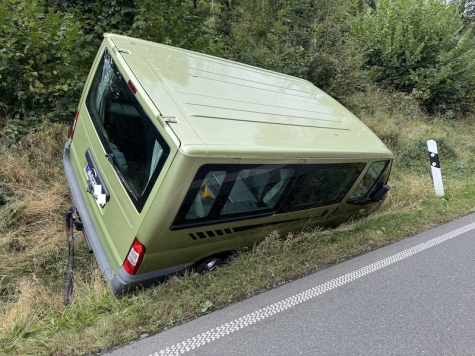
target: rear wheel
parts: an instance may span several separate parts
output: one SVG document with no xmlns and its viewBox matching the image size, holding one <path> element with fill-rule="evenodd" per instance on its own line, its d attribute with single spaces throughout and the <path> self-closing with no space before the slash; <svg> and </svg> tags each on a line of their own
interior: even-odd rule
<svg viewBox="0 0 475 356">
<path fill-rule="evenodd" d="M 223 265 L 224 261 L 222 257 L 220 256 L 212 256 L 202 261 L 197 263 L 194 268 L 195 274 L 203 274 L 214 270 L 220 266 Z"/>
</svg>

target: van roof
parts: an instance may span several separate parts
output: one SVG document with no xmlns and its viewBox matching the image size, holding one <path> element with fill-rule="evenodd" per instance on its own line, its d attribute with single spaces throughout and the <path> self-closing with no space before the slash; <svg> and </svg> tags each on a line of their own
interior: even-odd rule
<svg viewBox="0 0 475 356">
<path fill-rule="evenodd" d="M 258 157 L 267 158 L 332 158 L 393 157 L 391 153 L 376 135 L 348 110 L 328 95 L 306 80 L 191 51 L 124 36 L 105 34 L 106 38 L 112 40 L 136 78 L 180 142 L 180 151 L 191 156 Z"/>
</svg>

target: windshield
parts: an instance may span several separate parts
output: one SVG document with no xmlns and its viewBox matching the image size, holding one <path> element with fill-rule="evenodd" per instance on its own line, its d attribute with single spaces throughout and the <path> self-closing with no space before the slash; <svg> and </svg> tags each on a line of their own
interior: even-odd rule
<svg viewBox="0 0 475 356">
<path fill-rule="evenodd" d="M 169 147 L 140 105 L 134 94 L 113 61 L 109 52 L 105 50 L 103 57 L 94 76 L 86 102 L 92 120 L 102 142 L 108 158 L 137 208 L 141 210 L 152 186 L 163 166 L 170 152 Z"/>
</svg>

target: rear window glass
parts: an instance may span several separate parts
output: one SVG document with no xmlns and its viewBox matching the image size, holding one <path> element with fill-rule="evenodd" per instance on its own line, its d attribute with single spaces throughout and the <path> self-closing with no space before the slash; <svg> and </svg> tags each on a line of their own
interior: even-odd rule
<svg viewBox="0 0 475 356">
<path fill-rule="evenodd" d="M 125 188 L 138 210 L 141 210 L 155 181 L 159 174 L 170 152 L 169 147 L 144 111 L 114 62 L 109 52 L 106 50 L 95 74 L 86 100 L 86 104 L 94 125 L 102 142 L 108 158 L 118 175 Z"/>
</svg>

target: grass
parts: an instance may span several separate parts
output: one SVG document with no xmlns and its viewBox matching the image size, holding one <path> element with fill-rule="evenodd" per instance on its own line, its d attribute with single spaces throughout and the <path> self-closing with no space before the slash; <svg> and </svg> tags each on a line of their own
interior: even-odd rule
<svg viewBox="0 0 475 356">
<path fill-rule="evenodd" d="M 70 203 L 67 184 L 62 171 L 61 155 L 68 127 L 57 124 L 47 126 L 12 146 L 5 138 L 0 146 L 0 295 L 0 354 L 62 355 L 90 353 L 108 348 L 146 333 L 154 333 L 184 320 L 198 316 L 281 284 L 388 244 L 473 211 L 475 204 L 475 182 L 474 175 L 475 145 L 470 133 L 475 130 L 473 118 L 426 117 L 412 101 L 404 96 L 374 90 L 352 97 L 350 105 L 396 154 L 390 182 L 390 195 L 382 208 L 366 218 L 349 222 L 336 229 L 305 231 L 282 236 L 276 231 L 253 249 L 237 256 L 226 266 L 206 275 L 174 277 L 162 285 L 118 298 L 110 292 L 92 256 L 88 253 L 83 239 L 78 239 L 76 245 L 74 303 L 69 307 L 63 306 L 62 299 L 67 257 L 63 215 Z M 438 141 L 446 194 L 443 198 L 435 196 L 431 182 L 426 142 L 429 138 Z"/>
</svg>

